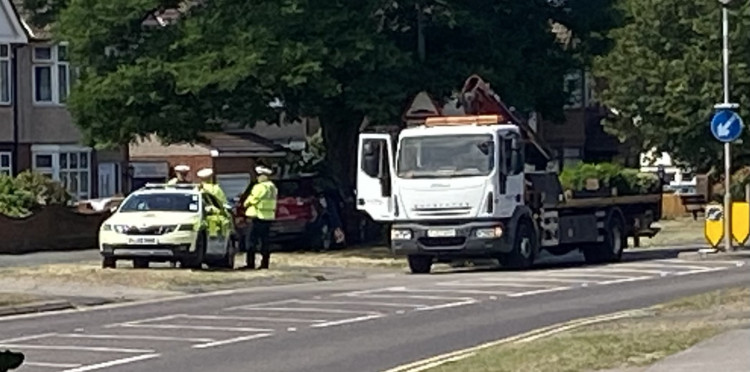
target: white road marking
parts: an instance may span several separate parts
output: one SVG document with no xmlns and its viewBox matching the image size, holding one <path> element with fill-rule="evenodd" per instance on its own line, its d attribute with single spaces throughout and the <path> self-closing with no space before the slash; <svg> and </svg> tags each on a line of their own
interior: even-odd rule
<svg viewBox="0 0 750 372">
<path fill-rule="evenodd" d="M 384 317 L 384 314 L 373 314 L 371 315 L 364 316 L 353 318 L 345 319 L 316 324 L 310 326 L 316 328 L 321 328 L 340 325 L 347 324 L 364 321 Z"/>
<path fill-rule="evenodd" d="M 163 316 L 130 321 L 105 325 L 104 328 L 108 328 L 117 327 L 127 324 L 140 324 L 148 322 L 161 321 L 170 320 L 178 318 L 185 314 L 173 314 L 171 315 Z"/>
<path fill-rule="evenodd" d="M 245 316 L 227 316 L 205 315 L 191 315 L 188 317 L 192 319 L 213 320 L 235 320 L 258 321 L 273 322 L 296 323 L 319 323 L 327 320 L 315 319 L 284 318 L 265 317 Z"/>
<path fill-rule="evenodd" d="M 641 269 L 622 267 L 618 265 L 616 266 L 608 266 L 601 268 L 593 268 L 579 269 L 583 272 L 590 272 L 594 273 L 601 272 L 599 273 L 620 272 L 629 272 L 643 274 L 650 274 L 655 275 L 668 274 L 668 271 L 655 270 Z"/>
<path fill-rule="evenodd" d="M 51 350 L 84 351 L 103 352 L 122 353 L 141 354 L 154 352 L 154 350 L 142 349 L 117 348 L 103 347 L 79 346 L 57 345 L 38 345 L 16 344 L 0 344 L 1 347 L 10 348 L 15 348 L 23 350 Z"/>
<path fill-rule="evenodd" d="M 711 269 L 704 266 L 693 265 L 683 264 L 667 263 L 649 262 L 641 262 L 637 263 L 626 263 L 617 265 L 621 267 L 650 268 L 664 268 L 685 269 L 696 270 Z"/>
<path fill-rule="evenodd" d="M 536 275 L 547 277 L 580 277 L 603 278 L 626 278 L 629 276 L 608 274 L 590 273 L 583 272 L 569 271 L 565 270 L 560 272 L 549 272 L 539 273 Z"/>
<path fill-rule="evenodd" d="M 155 329 L 186 329 L 195 330 L 216 331 L 239 332 L 272 332 L 274 329 L 253 328 L 247 327 L 232 327 L 210 326 L 192 325 L 170 324 L 156 324 L 152 325 L 150 324 L 146 325 L 140 324 L 124 324 L 120 327 L 144 328 Z"/>
<path fill-rule="evenodd" d="M 683 272 L 675 273 L 672 275 L 679 276 L 690 275 L 695 274 L 711 272 L 714 272 L 726 270 L 728 268 L 702 268 L 704 269 L 700 269 Z"/>
<path fill-rule="evenodd" d="M 555 288 L 550 288 L 531 291 L 515 293 L 507 295 L 509 297 L 520 297 L 539 294 L 546 293 L 562 291 L 571 289 L 573 287 L 553 287 Z"/>
<path fill-rule="evenodd" d="M 255 310 L 269 311 L 290 312 L 316 312 L 320 313 L 343 314 L 380 314 L 372 311 L 356 311 L 336 309 L 314 308 L 247 308 L 246 310 L 250 311 Z"/>
<path fill-rule="evenodd" d="M 654 277 L 650 276 L 642 276 L 638 277 L 633 277 L 621 279 L 612 280 L 608 281 L 596 282 L 597 285 L 608 285 L 622 283 L 639 281 L 643 280 L 654 279 Z"/>
<path fill-rule="evenodd" d="M 56 335 L 56 333 L 44 333 L 46 334 L 41 334 L 25 336 L 2 340 L 0 340 L 0 344 L 7 343 L 12 343 L 16 342 L 32 340 L 51 337 Z"/>
<path fill-rule="evenodd" d="M 293 327 L 288 327 L 287 330 L 289 332 L 293 332 L 297 331 L 297 328 Z"/>
<path fill-rule="evenodd" d="M 388 294 L 376 294 L 368 295 L 367 298 L 404 298 L 421 299 L 428 300 L 451 301 L 463 300 L 472 299 L 469 297 L 457 297 L 435 296 L 431 296 L 415 295 L 403 294 L 392 293 Z"/>
<path fill-rule="evenodd" d="M 286 299 L 284 300 L 274 301 L 262 303 L 258 303 L 241 305 L 225 308 L 222 310 L 228 311 L 237 310 L 241 310 L 250 308 L 259 307 L 270 305 L 276 305 L 292 303 L 296 301 L 296 299 Z"/>
<path fill-rule="evenodd" d="M 132 357 L 119 359 L 107 362 L 100 363 L 96 364 L 83 366 L 71 369 L 67 369 L 60 372 L 85 372 L 102 369 L 125 364 L 156 358 L 160 356 L 160 354 L 146 354 L 144 355 L 136 356 Z"/>
<path fill-rule="evenodd" d="M 404 292 L 415 293 L 451 293 L 462 294 L 485 295 L 503 295 L 508 294 L 514 292 L 506 291 L 492 291 L 482 290 L 460 289 L 441 289 L 419 288 L 406 288 L 398 291 Z"/>
<path fill-rule="evenodd" d="M 448 282 L 436 283 L 436 285 L 446 287 L 501 287 L 538 288 L 549 287 L 551 284 L 539 284 L 539 282 L 544 282 L 551 283 L 557 281 L 553 279 L 535 278 L 527 278 L 521 281 L 535 282 L 537 283 L 517 283 L 517 280 L 510 278 L 503 280 L 495 280 L 487 279 L 485 283 L 471 282 Z M 574 281 L 577 283 L 582 281 Z"/>
<path fill-rule="evenodd" d="M 24 361 L 23 366 L 37 367 L 48 368 L 74 368 L 79 367 L 82 365 L 80 364 L 75 364 L 59 363 L 37 362 L 25 362 Z"/>
<path fill-rule="evenodd" d="M 466 301 L 450 303 L 438 305 L 431 306 L 415 309 L 415 311 L 428 311 L 442 309 L 455 307 L 469 305 L 477 303 L 478 301 L 474 299 L 467 299 Z"/>
<path fill-rule="evenodd" d="M 97 339 L 118 340 L 118 339 L 127 340 L 136 340 L 159 341 L 193 342 L 211 342 L 215 339 L 207 338 L 194 338 L 174 337 L 162 336 L 140 335 L 125 335 L 103 334 L 59 334 L 55 337 L 66 338 Z"/>
<path fill-rule="evenodd" d="M 386 288 L 380 288 L 365 290 L 340 293 L 332 294 L 331 297 L 353 296 L 357 296 L 370 293 L 394 290 L 400 288 L 404 288 L 402 287 L 388 287 Z"/>
<path fill-rule="evenodd" d="M 384 302 L 362 301 L 328 301 L 324 300 L 320 301 L 316 300 L 302 300 L 298 303 L 307 304 L 320 304 L 343 305 L 360 305 L 380 307 L 413 307 L 415 308 L 427 306 L 428 305 L 422 304 L 393 303 Z"/>
<path fill-rule="evenodd" d="M 257 339 L 268 337 L 274 335 L 271 333 L 261 333 L 263 334 L 258 334 L 247 336 L 238 337 L 230 339 L 211 342 L 209 343 L 194 345 L 193 348 L 198 349 L 202 349 L 219 346 L 235 343 L 247 341 Z"/>
</svg>

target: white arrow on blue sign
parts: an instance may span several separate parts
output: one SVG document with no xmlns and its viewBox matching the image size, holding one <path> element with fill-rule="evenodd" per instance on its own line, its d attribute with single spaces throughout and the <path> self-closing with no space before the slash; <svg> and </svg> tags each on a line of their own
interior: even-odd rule
<svg viewBox="0 0 750 372">
<path fill-rule="evenodd" d="M 719 110 L 714 115 L 710 124 L 711 131 L 715 138 L 721 142 L 732 142 L 738 139 L 742 132 L 744 125 L 740 116 L 732 110 Z"/>
</svg>

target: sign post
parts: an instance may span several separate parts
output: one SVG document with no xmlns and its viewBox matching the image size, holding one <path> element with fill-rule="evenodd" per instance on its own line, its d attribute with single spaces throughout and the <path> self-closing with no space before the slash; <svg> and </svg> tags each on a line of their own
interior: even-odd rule
<svg viewBox="0 0 750 372">
<path fill-rule="evenodd" d="M 738 139 L 743 129 L 743 124 L 741 119 L 735 111 L 740 105 L 730 103 L 729 86 L 729 48 L 728 41 L 729 37 L 728 12 L 727 6 L 734 0 L 719 0 L 722 7 L 722 43 L 723 77 L 723 94 L 724 102 L 714 106 L 717 110 L 711 122 L 711 129 L 712 133 L 716 139 L 724 143 L 725 171 L 724 218 L 724 251 L 728 252 L 732 250 L 731 218 L 732 216 L 731 209 L 732 205 L 731 190 L 731 147 L 730 143 Z"/>
</svg>

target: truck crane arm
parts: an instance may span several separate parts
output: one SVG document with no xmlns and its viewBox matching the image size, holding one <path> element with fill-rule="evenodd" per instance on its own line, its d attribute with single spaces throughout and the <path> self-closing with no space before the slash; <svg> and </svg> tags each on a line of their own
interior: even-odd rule
<svg viewBox="0 0 750 372">
<path fill-rule="evenodd" d="M 472 75 L 467 79 L 460 92 L 459 101 L 466 115 L 499 115 L 505 119 L 508 123 L 516 125 L 520 128 L 525 140 L 533 145 L 537 152 L 536 158 L 545 165 L 547 161 L 551 160 L 553 155 L 551 150 L 548 145 L 544 142 L 526 122 L 516 117 L 508 107 L 504 104 L 500 98 L 480 76 L 476 75 Z"/>
</svg>

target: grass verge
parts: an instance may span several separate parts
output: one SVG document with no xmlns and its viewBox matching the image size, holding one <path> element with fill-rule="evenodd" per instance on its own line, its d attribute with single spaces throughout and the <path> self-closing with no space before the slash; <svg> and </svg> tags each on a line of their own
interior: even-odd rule
<svg viewBox="0 0 750 372">
<path fill-rule="evenodd" d="M 255 282 L 295 282 L 318 279 L 322 274 L 317 268 L 343 268 L 350 269 L 363 268 L 397 268 L 404 267 L 405 263 L 391 257 L 386 248 L 345 250 L 321 253 L 273 253 L 271 263 L 271 270 L 205 270 L 195 271 L 168 267 L 162 264 L 154 264 L 148 269 L 133 269 L 130 261 L 119 261 L 117 269 L 102 269 L 100 262 L 95 261 L 76 263 L 43 265 L 30 267 L 13 267 L 0 269 L 0 281 L 26 280 L 38 283 L 51 283 L 59 286 L 65 283 L 102 287 L 109 286 L 119 286 L 158 290 L 191 291 L 202 291 L 251 285 Z M 237 267 L 244 265 L 244 255 L 237 255 Z"/>
<path fill-rule="evenodd" d="M 38 301 L 41 299 L 32 295 L 20 293 L 4 292 L 0 292 L 0 307 L 12 306 L 21 305 Z"/>
<path fill-rule="evenodd" d="M 652 238 L 642 238 L 640 242 L 641 247 L 648 247 L 669 246 L 684 245 L 707 244 L 704 235 L 704 222 L 701 218 L 695 221 L 691 218 L 677 218 L 679 219 L 665 220 L 660 221 L 654 225 L 661 228 L 660 232 Z M 631 238 L 629 246 L 633 246 Z"/>
<path fill-rule="evenodd" d="M 747 299 L 750 294 L 750 289 L 743 287 L 689 297 L 654 307 L 648 316 L 609 322 L 583 327 L 546 338 L 522 343 L 509 344 L 483 350 L 468 358 L 439 366 L 428 372 L 479 372 L 484 371 L 503 372 L 507 371 L 558 372 L 594 371 L 615 368 L 636 367 L 650 365 L 665 357 L 688 348 L 727 329 L 748 325 L 750 306 Z"/>
</svg>

